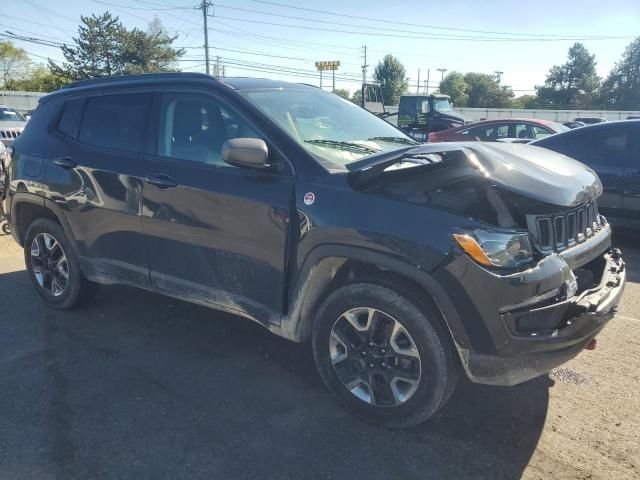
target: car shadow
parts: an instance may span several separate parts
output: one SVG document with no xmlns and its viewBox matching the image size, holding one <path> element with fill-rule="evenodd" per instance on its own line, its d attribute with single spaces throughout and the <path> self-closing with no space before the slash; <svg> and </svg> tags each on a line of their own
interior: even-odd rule
<svg viewBox="0 0 640 480">
<path fill-rule="evenodd" d="M 324 387 L 314 367 L 310 346 L 280 339 L 254 323 L 191 304 L 124 287 L 102 287 L 90 305 L 68 312 L 53 311 L 41 303 L 24 271 L 0 275 L 0 297 L 3 301 L 0 328 L 0 432 L 0 476 L 15 478 L 380 478 L 520 478 L 534 451 L 544 426 L 552 381 L 546 376 L 512 388 L 481 386 L 462 381 L 446 407 L 430 421 L 413 429 L 397 430 L 372 425 L 348 413 Z"/>
</svg>

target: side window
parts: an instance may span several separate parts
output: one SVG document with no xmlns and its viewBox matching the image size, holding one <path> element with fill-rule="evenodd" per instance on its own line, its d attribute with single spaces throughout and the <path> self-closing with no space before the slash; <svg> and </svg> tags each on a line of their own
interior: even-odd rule
<svg viewBox="0 0 640 480">
<path fill-rule="evenodd" d="M 77 131 L 84 101 L 83 99 L 75 99 L 71 100 L 64 101 L 63 111 L 58 123 L 57 130 L 70 137 L 75 138 L 77 134 Z"/>
<path fill-rule="evenodd" d="M 241 117 L 234 110 L 211 97 L 203 95 L 166 95 L 162 100 L 160 127 L 160 134 L 158 138 L 158 153 L 162 156 L 208 164 L 232 167 L 223 161 L 221 153 L 222 147 L 227 140 L 241 137 L 260 138 L 261 136 Z"/>
<path fill-rule="evenodd" d="M 515 138 L 520 139 L 530 139 L 534 138 L 533 133 L 531 129 L 531 125 L 522 123 L 518 124 L 515 124 Z"/>
<path fill-rule="evenodd" d="M 620 167 L 624 165 L 629 155 L 630 137 L 628 129 L 620 128 L 606 128 L 593 131 L 581 131 L 579 135 L 572 135 L 571 142 L 565 149 L 561 147 L 564 153 L 590 166 L 597 165 L 616 166 Z"/>
<path fill-rule="evenodd" d="M 553 134 L 553 132 L 542 127 L 537 125 L 533 125 L 535 126 L 532 126 L 534 137 L 536 139 L 541 139 Z"/>
<path fill-rule="evenodd" d="M 89 98 L 86 105 L 80 128 L 79 140 L 84 143 L 95 146 L 133 152 L 146 152 L 146 134 L 150 108 L 150 96 L 146 94 L 119 94 L 117 95 L 107 95 Z"/>
</svg>

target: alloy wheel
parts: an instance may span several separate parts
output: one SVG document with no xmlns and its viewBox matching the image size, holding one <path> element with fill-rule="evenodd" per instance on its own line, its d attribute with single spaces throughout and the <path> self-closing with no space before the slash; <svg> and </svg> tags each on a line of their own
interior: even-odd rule
<svg viewBox="0 0 640 480">
<path fill-rule="evenodd" d="M 69 264 L 65 253 L 59 241 L 54 238 L 50 233 L 39 233 L 34 238 L 31 245 L 30 260 L 32 272 L 39 286 L 46 292 L 55 297 L 59 297 L 66 291 L 69 281 Z"/>
<path fill-rule="evenodd" d="M 332 365 L 342 384 L 354 395 L 361 400 L 374 406 L 389 407 L 397 406 L 406 402 L 413 396 L 420 382 L 421 372 L 420 356 L 414 340 L 404 326 L 390 315 L 377 309 L 368 307 L 357 307 L 344 312 L 335 322 L 332 328 L 329 341 L 329 349 Z"/>
</svg>

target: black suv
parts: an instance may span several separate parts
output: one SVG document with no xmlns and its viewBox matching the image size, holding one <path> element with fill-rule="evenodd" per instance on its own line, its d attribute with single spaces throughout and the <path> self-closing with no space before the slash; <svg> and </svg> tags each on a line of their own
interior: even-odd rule
<svg viewBox="0 0 640 480">
<path fill-rule="evenodd" d="M 451 395 L 460 371 L 477 383 L 511 385 L 535 377 L 573 357 L 589 344 L 612 316 L 624 288 L 626 269 L 618 251 L 610 248 L 610 227 L 595 205 L 602 188 L 597 175 L 587 167 L 561 154 L 526 145 L 463 143 L 420 145 L 402 132 L 354 104 L 311 86 L 248 78 L 215 79 L 201 74 L 156 74 L 80 82 L 42 98 L 32 120 L 10 149 L 7 203 L 14 239 L 23 246 L 28 272 L 40 296 L 54 308 L 70 308 L 86 296 L 91 283 L 134 285 L 243 316 L 294 342 L 311 340 L 318 369 L 328 388 L 352 410 L 370 420 L 393 426 L 415 425 L 433 415 Z"/>
</svg>

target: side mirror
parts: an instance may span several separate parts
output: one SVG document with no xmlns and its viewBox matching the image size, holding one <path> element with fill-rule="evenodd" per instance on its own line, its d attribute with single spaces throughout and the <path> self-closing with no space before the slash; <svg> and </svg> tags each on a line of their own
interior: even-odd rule
<svg viewBox="0 0 640 480">
<path fill-rule="evenodd" d="M 252 138 L 235 138 L 225 142 L 222 147 L 222 156 L 224 161 L 231 165 L 240 167 L 260 169 L 268 167 L 268 149 L 266 144 L 262 139 Z"/>
</svg>

